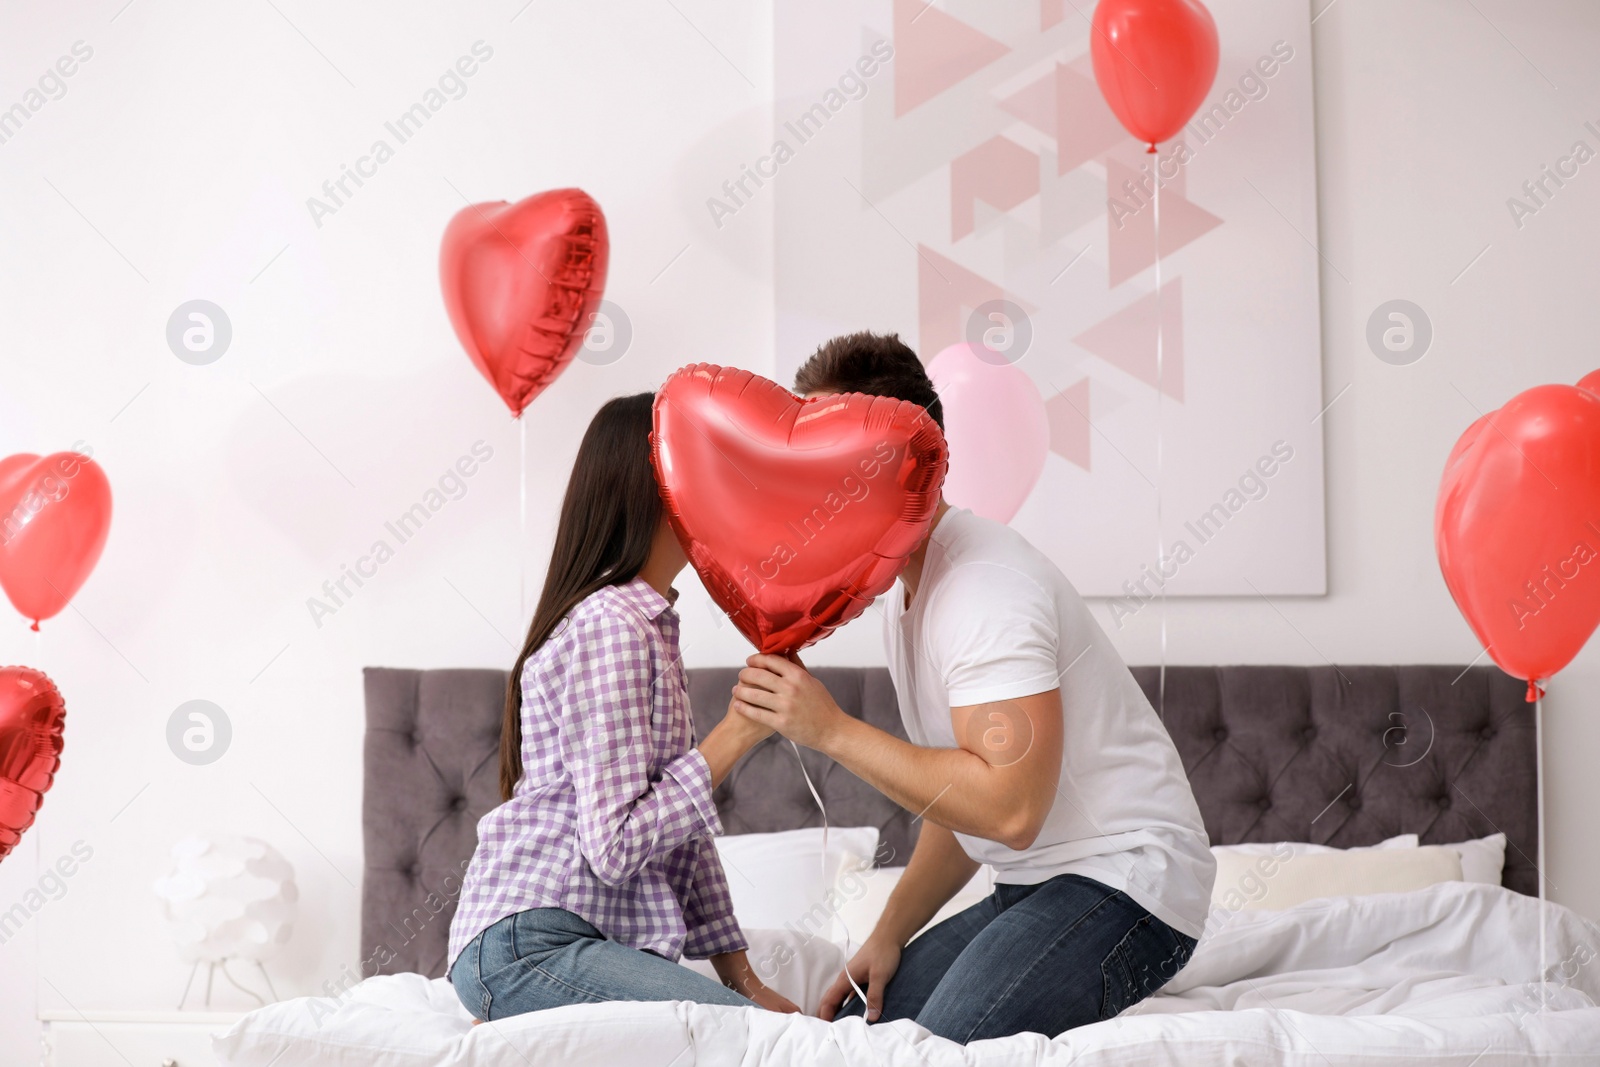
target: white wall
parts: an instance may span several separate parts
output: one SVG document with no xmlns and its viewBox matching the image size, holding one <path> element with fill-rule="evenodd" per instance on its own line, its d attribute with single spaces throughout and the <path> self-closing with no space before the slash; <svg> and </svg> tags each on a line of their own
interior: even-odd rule
<svg viewBox="0 0 1600 1067">
<path fill-rule="evenodd" d="M 40 665 L 58 681 L 70 706 L 64 770 L 35 830 L 0 868 L 0 911 L 21 899 L 39 871 L 81 838 L 95 855 L 0 953 L 0 1061 L 32 1062 L 34 990 L 45 1008 L 160 1008 L 174 1005 L 184 982 L 149 890 L 177 836 L 215 826 L 268 838 L 295 863 L 305 903 L 297 935 L 273 970 L 281 994 L 312 993 L 357 957 L 362 665 L 505 665 L 520 626 L 519 557 L 534 590 L 576 435 L 603 397 L 655 386 L 674 366 L 700 359 L 768 369 L 773 358 L 768 205 L 760 201 L 717 232 L 703 200 L 766 147 L 771 15 L 736 0 L 570 4 L 417 5 L 401 20 L 387 6 L 280 3 L 274 6 L 65 5 L 9 15 L 0 42 L 0 108 L 81 39 L 95 54 L 0 152 L 1 322 L 0 455 L 89 443 L 113 482 L 117 510 L 108 550 L 86 588 L 37 640 L 19 621 L 0 625 L 0 660 Z M 1326 397 L 1344 392 L 1326 415 L 1330 590 L 1323 599 L 1174 601 L 1166 609 L 1169 663 L 1468 662 L 1479 650 L 1449 601 L 1432 556 L 1431 504 L 1443 456 L 1475 414 L 1540 381 L 1572 381 L 1600 363 L 1592 347 L 1600 173 L 1593 164 L 1518 232 L 1504 202 L 1600 117 L 1600 9 L 1567 2 L 1335 0 L 1315 22 L 1322 253 Z M 518 545 L 518 428 L 460 354 L 439 306 L 434 265 L 440 229 L 462 204 L 567 184 L 585 186 L 607 209 L 615 250 L 608 294 L 633 319 L 634 347 L 612 366 L 575 365 L 527 414 L 529 531 Z M 1600 681 L 1600 652 L 1592 648 L 1555 682 L 1549 704 L 1551 895 L 1600 917 L 1600 866 L 1587 832 L 1600 730 L 1588 690 Z M 495 457 L 347 606 L 316 628 L 304 604 L 480 438 Z M 315 228 L 303 204 L 480 39 L 494 57 L 346 206 Z M 1435 325 L 1434 349 L 1413 367 L 1380 364 L 1362 339 L 1369 311 L 1394 296 L 1420 303 Z M 163 342 L 167 315 L 194 296 L 217 301 L 233 320 L 233 348 L 210 367 L 181 364 Z M 213 699 L 233 722 L 232 749 L 212 766 L 185 766 L 166 749 L 165 721 L 180 702 Z M 690 664 L 734 663 L 745 646 L 694 591 L 683 608 Z M 812 663 L 877 663 L 879 639 L 869 620 L 814 650 Z M 1117 639 L 1132 663 L 1159 656 L 1158 612 L 1146 610 Z"/>
</svg>

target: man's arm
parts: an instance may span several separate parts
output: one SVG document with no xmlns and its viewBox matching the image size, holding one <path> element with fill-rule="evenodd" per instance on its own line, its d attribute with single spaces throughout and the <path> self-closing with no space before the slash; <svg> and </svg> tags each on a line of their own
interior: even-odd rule
<svg viewBox="0 0 1600 1067">
<path fill-rule="evenodd" d="M 980 865 L 968 857 L 952 833 L 940 825 L 925 821 L 904 874 L 890 896 L 880 920 L 842 972 L 824 994 L 819 1007 L 819 1017 L 830 1021 L 853 992 L 851 978 L 867 992 L 866 1018 L 874 1021 L 881 1012 L 884 990 L 898 968 L 902 949 L 971 878 Z"/>
<path fill-rule="evenodd" d="M 902 948 L 958 892 L 972 879 L 981 864 L 968 856 L 950 830 L 925 820 L 910 860 L 900 881 L 890 895 L 871 937 L 886 940 Z"/>
<path fill-rule="evenodd" d="M 798 742 L 826 754 L 903 807 L 949 829 L 1024 850 L 1032 844 L 1052 808 L 1059 779 L 1063 727 L 1059 688 L 1006 701 L 950 709 L 958 748 L 926 748 L 908 743 L 842 712 L 822 685 L 800 664 L 772 655 L 751 656 L 733 691 L 733 710 Z"/>
</svg>

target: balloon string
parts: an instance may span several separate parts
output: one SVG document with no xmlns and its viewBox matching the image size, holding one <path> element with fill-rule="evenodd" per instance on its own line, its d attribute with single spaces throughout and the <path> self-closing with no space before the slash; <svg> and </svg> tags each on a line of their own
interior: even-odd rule
<svg viewBox="0 0 1600 1067">
<path fill-rule="evenodd" d="M 35 961 L 35 1009 L 34 1018 L 38 1021 L 41 1017 L 41 995 L 40 990 L 44 981 L 42 966 L 42 948 L 43 934 L 42 921 L 34 923 Z M 35 825 L 33 829 L 34 875 L 36 879 L 43 876 L 39 873 L 43 870 L 42 849 L 39 826 Z"/>
<path fill-rule="evenodd" d="M 34 924 L 35 960 L 35 978 L 34 982 L 35 998 L 35 1020 L 40 1019 L 42 1006 L 40 989 L 44 983 L 42 959 L 43 925 L 42 921 Z M 41 829 L 37 824 L 37 814 L 33 828 L 34 877 L 39 878 L 43 869 Z M 34 668 L 45 674 L 42 653 L 42 636 L 36 620 L 33 625 L 35 647 Z"/>
<path fill-rule="evenodd" d="M 798 745 L 790 738 L 789 743 L 794 753 L 804 779 L 823 819 L 823 835 L 821 855 L 821 882 L 826 899 L 829 890 L 828 855 L 829 820 L 825 805 L 805 766 Z M 849 972 L 851 935 L 842 915 L 836 912 L 834 916 L 844 934 L 845 975 L 853 991 L 861 999 L 864 1019 L 867 1002 L 866 994 Z"/>
<path fill-rule="evenodd" d="M 1162 252 L 1160 240 L 1161 212 L 1161 178 L 1159 170 L 1160 156 L 1157 152 L 1154 161 L 1153 225 L 1155 246 L 1156 330 L 1156 454 L 1156 513 L 1158 589 L 1160 593 L 1159 620 L 1158 716 L 1164 723 L 1164 702 L 1168 631 L 1166 580 L 1164 564 L 1163 468 L 1164 464 L 1163 407 L 1164 377 L 1164 330 L 1162 300 Z M 1153 154 L 1157 150 L 1152 143 L 1150 150 Z"/>
<path fill-rule="evenodd" d="M 1535 702 L 1536 781 L 1537 785 L 1537 816 L 1539 829 L 1538 848 L 1538 883 L 1540 907 L 1540 1012 L 1545 1012 L 1547 1005 L 1547 910 L 1546 871 L 1548 859 L 1546 853 L 1544 750 L 1542 701 L 1544 692 L 1541 686 L 1539 698 Z"/>
<path fill-rule="evenodd" d="M 527 478 L 526 474 L 527 454 L 527 420 L 518 418 L 519 430 L 519 534 L 517 546 L 517 556 L 519 563 L 519 622 L 526 614 L 526 550 Z"/>
</svg>

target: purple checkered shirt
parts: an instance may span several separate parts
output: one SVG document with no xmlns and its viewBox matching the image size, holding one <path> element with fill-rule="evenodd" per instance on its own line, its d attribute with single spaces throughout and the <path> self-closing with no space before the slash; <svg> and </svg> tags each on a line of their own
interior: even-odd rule
<svg viewBox="0 0 1600 1067">
<path fill-rule="evenodd" d="M 478 844 L 468 869 L 450 935 L 450 963 L 480 932 L 509 915 L 539 907 L 561 907 L 582 917 L 613 941 L 675 959 L 682 955 L 698 958 L 748 948 L 733 914 L 726 878 L 711 838 L 722 830 L 712 796 L 709 766 L 697 749 L 679 649 L 679 621 L 668 600 L 641 579 L 600 589 L 575 606 L 541 648 L 526 661 L 521 682 L 522 775 L 511 798 L 478 822 Z"/>
</svg>

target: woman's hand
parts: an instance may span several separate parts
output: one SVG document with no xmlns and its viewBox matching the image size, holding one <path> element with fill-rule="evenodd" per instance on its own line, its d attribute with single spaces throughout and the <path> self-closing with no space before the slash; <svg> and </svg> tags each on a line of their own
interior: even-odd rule
<svg viewBox="0 0 1600 1067">
<path fill-rule="evenodd" d="M 776 732 L 773 727 L 737 713 L 735 706 L 738 702 L 736 697 L 730 700 L 724 717 L 713 730 L 725 731 L 730 735 L 751 746 Z"/>
<path fill-rule="evenodd" d="M 764 1009 L 784 1013 L 800 1013 L 800 1008 L 792 1002 L 765 985 L 750 966 L 746 952 L 742 950 L 711 956 L 710 962 L 723 983 Z"/>
<path fill-rule="evenodd" d="M 824 1021 L 832 1021 L 846 1000 L 855 994 L 851 979 L 867 993 L 865 1019 L 870 1023 L 880 1018 L 885 988 L 899 967 L 903 949 L 891 940 L 869 937 L 839 976 L 823 995 L 818 1014 Z"/>
<path fill-rule="evenodd" d="M 751 748 L 774 732 L 771 728 L 734 712 L 731 702 L 728 712 L 697 746 L 710 770 L 713 787 L 720 785 L 730 771 Z"/>
<path fill-rule="evenodd" d="M 801 1009 L 790 1000 L 756 980 L 754 984 L 754 988 L 743 991 L 743 995 L 747 996 L 757 1005 L 767 1010 L 782 1013 L 801 1014 Z"/>
</svg>

